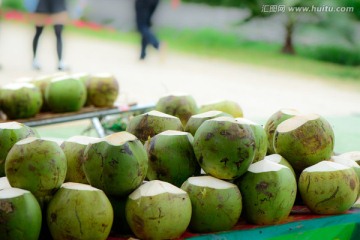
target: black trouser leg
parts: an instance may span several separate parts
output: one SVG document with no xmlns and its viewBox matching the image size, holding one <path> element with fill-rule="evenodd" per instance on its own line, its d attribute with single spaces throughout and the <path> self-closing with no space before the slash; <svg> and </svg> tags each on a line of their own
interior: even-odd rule
<svg viewBox="0 0 360 240">
<path fill-rule="evenodd" d="M 57 50 L 58 60 L 61 61 L 62 59 L 62 50 L 63 46 L 62 37 L 62 33 L 64 26 L 65 25 L 60 24 L 56 24 L 55 26 L 54 24 L 54 29 L 56 37 L 57 46 Z"/>
<path fill-rule="evenodd" d="M 39 39 L 44 28 L 44 26 L 36 26 L 35 37 L 34 35 L 33 42 L 33 57 L 35 58 L 36 56 L 38 44 Z"/>
</svg>

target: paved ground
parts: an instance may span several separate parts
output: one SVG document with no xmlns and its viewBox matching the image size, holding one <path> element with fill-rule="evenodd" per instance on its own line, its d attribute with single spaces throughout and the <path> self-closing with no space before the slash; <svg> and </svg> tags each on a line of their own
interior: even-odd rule
<svg viewBox="0 0 360 240">
<path fill-rule="evenodd" d="M 321 79 L 307 77 L 280 72 L 268 69 L 236 64 L 214 59 L 207 59 L 182 55 L 174 53 L 169 50 L 165 62 L 160 62 L 158 53 L 153 51 L 149 52 L 150 57 L 144 62 L 137 61 L 138 51 L 136 46 L 93 39 L 67 34 L 65 38 L 65 57 L 73 72 L 79 72 L 84 71 L 92 73 L 101 72 L 110 72 L 116 75 L 122 88 L 118 103 L 137 101 L 143 103 L 155 103 L 160 96 L 173 92 L 183 92 L 193 94 L 199 105 L 221 99 L 230 99 L 240 103 L 247 118 L 262 122 L 275 112 L 281 108 L 294 108 L 304 112 L 314 112 L 330 118 L 352 117 L 351 125 L 355 122 L 359 127 L 360 119 L 355 116 L 359 114 L 360 90 L 349 84 L 342 84 L 330 83 Z M 47 30 L 40 43 L 39 59 L 43 68 L 43 72 L 32 72 L 31 67 L 31 42 L 33 29 L 22 25 L 8 22 L 1 24 L 0 37 L 0 58 L 3 68 L 0 72 L 0 83 L 2 84 L 14 81 L 20 77 L 34 76 L 54 72 L 56 67 L 55 40 L 51 29 Z M 360 137 L 360 135 L 351 135 L 354 139 Z M 339 129 L 344 126 L 336 125 L 335 128 Z M 342 121 L 336 121 L 339 125 Z"/>
</svg>

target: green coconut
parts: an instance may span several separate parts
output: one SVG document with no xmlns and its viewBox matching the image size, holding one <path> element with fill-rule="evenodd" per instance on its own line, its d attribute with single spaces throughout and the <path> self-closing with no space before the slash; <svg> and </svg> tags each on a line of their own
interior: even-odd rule
<svg viewBox="0 0 360 240">
<path fill-rule="evenodd" d="M 239 123 L 235 119 L 228 117 L 218 117 L 218 118 L 207 120 L 198 129 L 194 137 L 194 151 L 200 165 L 205 172 L 217 178 L 227 180 L 235 179 L 245 173 L 255 157 L 256 149 L 255 137 L 250 127 Z"/>
<path fill-rule="evenodd" d="M 169 130 L 175 130 L 182 131 L 183 127 L 181 121 L 176 117 L 154 110 L 149 112 L 133 117 L 130 121 L 127 127 L 126 131 L 133 134 L 144 143 L 146 141 L 150 138 L 164 131 Z"/>
<path fill-rule="evenodd" d="M 43 102 L 41 93 L 40 89 L 33 84 L 29 83 L 11 83 L 2 87 L 0 93 L 0 101 L 1 109 L 6 115 L 8 119 L 14 119 L 29 118 L 35 116 L 40 110 Z"/>
<path fill-rule="evenodd" d="M 200 174 L 200 167 L 196 159 L 193 148 L 193 138 L 190 133 L 172 130 L 168 130 L 161 133 L 148 140 L 145 145 L 147 151 L 149 167 L 148 166 L 147 177 L 150 180 L 159 180 L 168 182 L 178 187 L 180 187 L 185 180 L 192 176 Z"/>
<path fill-rule="evenodd" d="M 12 187 L 24 189 L 31 191 L 41 204 L 49 200 L 53 194 L 61 185 L 65 179 L 67 167 L 66 157 L 59 145 L 55 142 L 41 139 L 34 137 L 29 137 L 16 143 L 8 153 L 5 164 L 5 169 L 6 175 Z"/>
<path fill-rule="evenodd" d="M 355 171 L 360 183 L 360 167 L 354 160 L 347 158 L 339 156 L 332 156 L 330 160 L 331 161 L 337 163 L 342 164 L 346 166 L 350 167 Z M 359 192 L 358 197 L 359 199 L 360 193 L 360 192 Z M 360 188 L 359 189 L 360 191 Z"/>
<path fill-rule="evenodd" d="M 231 117 L 231 115 L 220 111 L 210 111 L 206 112 L 198 114 L 191 116 L 187 123 L 185 127 L 185 131 L 190 133 L 194 136 L 197 130 L 204 121 L 215 118 L 220 117 L 226 116 L 227 117 Z"/>
<path fill-rule="evenodd" d="M 0 180 L 0 190 L 6 189 L 7 188 L 11 188 L 11 186 L 7 178 L 8 177 L 1 177 Z"/>
<path fill-rule="evenodd" d="M 310 114 L 306 115 L 299 115 L 282 122 L 276 129 L 274 137 L 274 145 L 275 151 L 289 161 L 295 171 L 300 172 L 307 167 L 311 166 L 321 161 L 330 159 L 332 155 L 334 147 L 334 133 L 330 124 L 322 117 L 316 114 Z"/>
<path fill-rule="evenodd" d="M 90 143 L 85 150 L 84 155 L 84 171 L 87 179 L 90 184 L 95 187 L 101 189 L 107 194 L 120 197 L 128 195 L 140 185 L 146 176 L 148 165 L 148 161 L 146 151 L 141 142 L 133 135 L 127 132 L 118 132 L 101 139 L 95 143 Z"/>
<path fill-rule="evenodd" d="M 80 72 L 78 73 L 72 74 L 72 77 L 78 79 L 84 84 L 87 94 L 86 103 L 85 101 L 85 106 L 87 106 L 91 105 L 91 103 L 89 97 L 89 93 L 88 95 L 89 90 L 88 88 L 91 77 L 92 76 L 88 73 L 84 72 Z"/>
<path fill-rule="evenodd" d="M 41 111 L 48 111 L 50 110 L 45 97 L 46 89 L 51 80 L 58 77 L 66 76 L 68 74 L 64 72 L 59 72 L 52 74 L 48 75 L 44 75 L 37 77 L 32 80 L 32 83 L 36 85 L 41 91 L 43 103 L 42 106 Z"/>
<path fill-rule="evenodd" d="M 356 162 L 358 163 L 356 164 L 360 164 L 360 151 L 350 151 L 352 152 L 347 152 L 339 155 L 339 157 L 350 159 L 355 161 Z"/>
<path fill-rule="evenodd" d="M 114 75 L 107 73 L 102 73 L 98 74 L 93 74 L 88 82 L 87 87 L 89 103 L 97 107 L 113 107 L 114 103 L 117 98 L 119 91 L 119 85 Z"/>
<path fill-rule="evenodd" d="M 40 232 L 41 228 L 42 218 L 41 209 L 35 197 L 29 191 L 21 189 L 15 188 L 8 188 L 0 191 L 0 239 L 7 240 L 35 240 L 39 239 Z"/>
<path fill-rule="evenodd" d="M 253 164 L 249 167 L 248 172 L 241 177 L 237 182 L 243 197 L 243 208 L 245 213 L 245 217 L 248 222 L 260 225 L 267 225 L 281 223 L 288 217 L 294 204 L 297 191 L 297 185 L 295 177 L 289 168 L 271 161 L 263 160 Z"/>
<path fill-rule="evenodd" d="M 170 94 L 172 95 L 165 96 L 159 99 L 155 107 L 156 110 L 179 118 L 184 126 L 188 123 L 187 122 L 191 116 L 197 114 L 199 110 L 199 109 L 194 98 L 190 95 L 184 94 Z"/>
<path fill-rule="evenodd" d="M 47 87 L 45 91 L 45 96 L 46 102 L 51 110 L 51 111 L 56 112 L 68 112 L 77 111 L 81 109 L 84 105 L 86 100 L 87 94 L 86 89 L 83 83 L 78 79 L 71 76 L 64 76 L 62 77 L 58 77 L 51 80 Z"/>
<path fill-rule="evenodd" d="M 238 221 L 242 210 L 242 199 L 240 191 L 236 185 L 210 176 L 202 176 L 198 177 L 191 177 L 183 184 L 181 188 L 188 193 L 191 200 L 192 208 L 192 215 L 189 227 L 193 232 L 214 232 L 230 230 Z"/>
<path fill-rule="evenodd" d="M 98 141 L 98 138 L 91 137 L 87 136 L 75 136 L 70 138 L 63 142 L 60 146 L 63 150 L 67 160 L 67 172 L 65 182 L 74 182 L 88 184 L 83 168 L 83 158 L 84 152 L 87 146 L 91 143 Z"/>
<path fill-rule="evenodd" d="M 5 176 L 5 161 L 8 154 L 8 153 L 15 143 L 25 138 L 34 136 L 38 136 L 37 132 L 31 128 L 21 123 L 15 122 L 7 122 L 5 123 L 0 123 L 0 177 Z"/>
<path fill-rule="evenodd" d="M 338 214 L 343 213 L 350 209 L 357 199 L 359 191 L 359 180 L 354 170 L 350 167 L 337 163 L 329 161 L 323 161 L 308 168 L 304 169 L 300 176 L 298 184 L 301 196 L 304 202 L 311 211 L 317 214 Z"/>
<path fill-rule="evenodd" d="M 234 118 L 243 117 L 243 111 L 239 104 L 236 102 L 228 100 L 222 100 L 224 101 L 220 101 L 203 105 L 200 108 L 200 113 L 202 113 L 214 110 L 221 111 L 225 113 L 227 113 L 234 117 Z"/>
<path fill-rule="evenodd" d="M 129 196 L 125 208 L 127 222 L 135 235 L 141 239 L 172 239 L 180 237 L 186 230 L 190 222 L 192 209 L 190 199 L 187 193 L 171 184 L 157 180 L 153 180 L 142 185 L 132 193 Z"/>
<path fill-rule="evenodd" d="M 275 131 L 278 125 L 284 121 L 290 118 L 300 114 L 297 110 L 291 109 L 282 109 L 277 112 L 270 116 L 270 117 L 267 121 L 264 127 L 264 129 L 267 135 L 268 141 L 268 150 L 267 154 L 269 155 L 275 153 L 273 142 Z"/>
<path fill-rule="evenodd" d="M 281 155 L 277 154 L 272 154 L 267 156 L 263 159 L 266 160 L 271 161 L 285 166 L 289 168 L 292 172 L 295 178 L 297 178 L 296 175 L 296 174 L 293 168 L 289 162 L 284 158 Z"/>
<path fill-rule="evenodd" d="M 262 160 L 266 156 L 267 150 L 268 145 L 266 132 L 262 126 L 254 122 L 244 118 L 236 118 L 236 121 L 240 123 L 240 124 L 247 125 L 251 128 L 254 134 L 255 138 L 256 151 L 253 163 Z"/>
<path fill-rule="evenodd" d="M 47 222 L 52 236 L 54 240 L 74 239 L 88 239 L 105 240 L 109 235 L 113 221 L 113 210 L 110 202 L 104 192 L 100 190 L 85 184 L 75 183 L 64 183 L 54 196 L 50 202 L 47 209 Z"/>
</svg>

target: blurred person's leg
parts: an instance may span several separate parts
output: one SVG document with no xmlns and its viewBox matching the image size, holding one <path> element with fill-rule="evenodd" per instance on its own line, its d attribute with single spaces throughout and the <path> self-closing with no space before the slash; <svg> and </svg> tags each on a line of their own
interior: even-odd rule
<svg viewBox="0 0 360 240">
<path fill-rule="evenodd" d="M 58 60 L 58 70 L 65 70 L 65 65 L 63 61 L 62 55 L 63 49 L 62 33 L 63 31 L 64 25 L 60 24 L 56 24 L 55 26 L 54 24 L 54 29 L 56 37 L 56 45 Z"/>
<path fill-rule="evenodd" d="M 152 33 L 150 29 L 151 17 L 156 8 L 158 0 L 136 0 L 135 4 L 136 18 L 136 22 L 138 30 L 141 35 L 141 50 L 140 59 L 144 59 L 146 56 L 146 49 L 148 45 L 152 45 L 154 48 L 159 49 L 159 42 L 155 35 Z"/>
<path fill-rule="evenodd" d="M 160 44 L 158 40 L 155 36 L 151 31 L 149 27 L 145 26 L 144 26 L 139 29 L 139 30 L 142 36 L 142 40 L 141 53 L 140 59 L 144 59 L 146 56 L 146 49 L 147 45 L 152 45 L 155 49 L 159 49 L 159 46 Z"/>
<path fill-rule="evenodd" d="M 34 70 L 40 70 L 40 66 L 38 61 L 37 59 L 37 55 L 38 45 L 39 39 L 43 31 L 44 27 L 45 26 L 40 25 L 36 25 L 35 28 L 35 35 L 34 35 L 32 47 L 33 47 L 33 63 L 32 65 Z"/>
<path fill-rule="evenodd" d="M 146 21 L 148 26 L 151 27 L 152 25 L 152 17 L 159 3 L 159 0 L 149 0 L 149 11 L 147 17 L 147 21 Z"/>
</svg>

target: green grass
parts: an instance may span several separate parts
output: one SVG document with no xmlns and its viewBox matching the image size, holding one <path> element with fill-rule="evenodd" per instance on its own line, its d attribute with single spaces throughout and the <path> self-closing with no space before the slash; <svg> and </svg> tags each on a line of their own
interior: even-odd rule
<svg viewBox="0 0 360 240">
<path fill-rule="evenodd" d="M 280 53 L 281 45 L 276 43 L 258 42 L 245 40 L 234 34 L 225 34 L 213 30 L 207 29 L 195 31 L 191 30 L 178 31 L 173 29 L 159 29 L 157 32 L 161 40 L 166 41 L 171 49 L 176 51 L 205 57 L 225 59 L 234 62 L 256 65 L 309 76 L 355 82 L 360 83 L 360 68 L 331 63 L 324 62 L 303 56 L 309 54 L 308 48 L 301 46 L 297 46 L 298 55 L 293 56 Z M 80 29 L 73 27 L 69 27 L 69 32 L 114 41 L 118 41 L 131 44 L 139 44 L 139 37 L 136 32 L 130 32 L 126 33 L 114 31 L 101 30 L 95 31 L 87 29 Z"/>
</svg>

